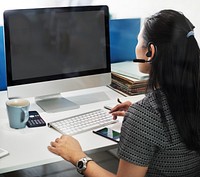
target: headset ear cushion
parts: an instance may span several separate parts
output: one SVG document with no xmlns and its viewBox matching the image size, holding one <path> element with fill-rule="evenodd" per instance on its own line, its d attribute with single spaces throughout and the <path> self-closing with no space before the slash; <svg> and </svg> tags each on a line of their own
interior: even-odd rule
<svg viewBox="0 0 200 177">
<path fill-rule="evenodd" d="M 151 57 L 152 53 L 151 51 L 148 51 L 146 54 L 147 57 Z"/>
</svg>

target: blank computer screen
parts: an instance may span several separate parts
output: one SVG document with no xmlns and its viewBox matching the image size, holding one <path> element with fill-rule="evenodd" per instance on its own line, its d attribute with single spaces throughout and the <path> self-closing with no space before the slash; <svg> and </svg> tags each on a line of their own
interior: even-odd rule
<svg viewBox="0 0 200 177">
<path fill-rule="evenodd" d="M 9 35 L 9 42 L 5 45 L 9 45 L 9 50 L 12 78 L 13 80 L 17 81 L 26 79 L 34 81 L 35 78 L 40 78 L 51 77 L 54 79 L 61 76 L 70 77 L 74 77 L 83 75 L 91 71 L 95 73 L 96 71 L 108 68 L 108 51 L 106 49 L 106 41 L 108 37 L 106 33 L 105 12 L 102 10 L 82 10 L 81 8 L 77 10 L 72 10 L 69 8 L 50 8 L 48 9 L 38 9 L 18 10 L 5 13 L 7 35 Z"/>
</svg>

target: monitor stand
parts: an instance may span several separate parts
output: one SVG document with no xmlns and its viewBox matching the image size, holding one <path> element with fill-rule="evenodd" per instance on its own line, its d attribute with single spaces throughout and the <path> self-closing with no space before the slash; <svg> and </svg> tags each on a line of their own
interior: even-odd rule
<svg viewBox="0 0 200 177">
<path fill-rule="evenodd" d="M 77 96 L 68 97 L 66 98 L 74 103 L 79 104 L 77 105 L 82 105 L 94 103 L 108 100 L 110 99 L 106 93 L 102 91 L 103 92 L 97 92 L 86 94 L 77 95 Z"/>
<path fill-rule="evenodd" d="M 76 109 L 80 107 L 79 105 L 63 97 L 59 94 L 55 94 L 57 95 L 53 95 L 45 97 L 36 97 L 35 100 L 37 105 L 41 107 L 44 111 L 48 113 L 52 113 L 64 111 L 69 110 Z"/>
<path fill-rule="evenodd" d="M 37 97 L 35 98 L 36 104 L 42 108 L 45 112 L 50 113 L 60 112 L 74 109 L 78 109 L 80 106 L 81 105 L 93 103 L 103 101 L 109 100 L 110 99 L 105 92 L 97 92 L 93 93 L 85 94 L 69 97 L 67 99 L 61 96 L 61 94 L 52 95 L 44 97 Z"/>
</svg>

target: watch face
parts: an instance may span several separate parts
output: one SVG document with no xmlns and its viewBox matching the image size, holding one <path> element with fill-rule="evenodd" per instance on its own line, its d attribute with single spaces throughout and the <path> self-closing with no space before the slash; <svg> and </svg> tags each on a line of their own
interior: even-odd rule
<svg viewBox="0 0 200 177">
<path fill-rule="evenodd" d="M 81 169 L 83 168 L 84 164 L 82 161 L 79 161 L 77 165 L 78 168 Z"/>
<path fill-rule="evenodd" d="M 83 174 L 83 173 L 87 166 L 88 161 L 91 161 L 92 159 L 88 157 L 85 157 L 81 159 L 77 162 L 76 167 L 77 167 L 77 171 L 81 174 Z"/>
</svg>

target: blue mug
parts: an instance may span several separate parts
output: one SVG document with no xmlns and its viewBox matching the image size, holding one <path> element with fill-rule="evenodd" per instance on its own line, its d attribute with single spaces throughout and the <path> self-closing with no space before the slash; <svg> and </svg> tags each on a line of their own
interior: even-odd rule
<svg viewBox="0 0 200 177">
<path fill-rule="evenodd" d="M 7 112 L 10 126 L 12 128 L 18 129 L 25 128 L 26 126 L 26 124 L 29 118 L 29 112 L 30 102 L 28 100 L 22 99 L 13 99 L 6 101 Z"/>
</svg>

